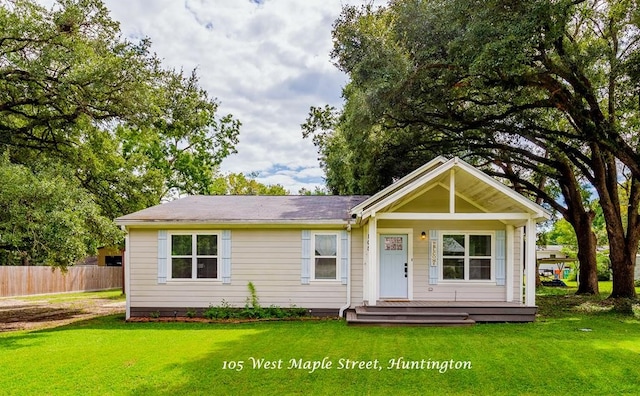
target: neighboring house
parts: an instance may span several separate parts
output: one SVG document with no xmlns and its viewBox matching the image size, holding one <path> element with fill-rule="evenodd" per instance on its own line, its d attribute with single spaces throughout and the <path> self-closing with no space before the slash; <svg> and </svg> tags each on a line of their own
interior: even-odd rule
<svg viewBox="0 0 640 396">
<path fill-rule="evenodd" d="M 538 264 L 538 271 L 541 276 L 556 276 L 561 279 L 563 279 L 567 277 L 570 271 L 575 265 L 578 259 L 569 257 L 566 253 L 562 252 L 563 246 L 561 245 L 547 245 L 543 246 L 538 246 L 536 253 Z"/>
<path fill-rule="evenodd" d="M 97 249 L 98 256 L 97 257 L 97 265 L 102 266 L 122 266 L 123 250 L 117 247 L 104 247 L 104 246 Z"/>
<path fill-rule="evenodd" d="M 458 158 L 448 159 L 440 156 L 371 197 L 359 196 L 191 196 L 121 217 L 116 221 L 127 230 L 125 259 L 127 294 L 127 316 L 146 316 L 157 311 L 166 316 L 225 302 L 240 307 L 244 305 L 248 296 L 247 284 L 252 281 L 262 305 L 295 306 L 307 308 L 315 315 L 346 315 L 349 323 L 376 323 L 394 320 L 415 324 L 452 324 L 479 321 L 532 321 L 535 317 L 535 267 L 536 253 L 536 223 L 551 217 L 544 209 Z"/>
</svg>

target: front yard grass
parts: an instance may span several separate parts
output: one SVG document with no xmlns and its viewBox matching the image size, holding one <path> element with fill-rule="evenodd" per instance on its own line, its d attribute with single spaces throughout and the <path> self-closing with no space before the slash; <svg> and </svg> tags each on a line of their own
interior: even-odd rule
<svg viewBox="0 0 640 396">
<path fill-rule="evenodd" d="M 47 330 L 0 334 L 0 394 L 32 395 L 129 394 L 176 395 L 180 394 L 225 395 L 255 394 L 270 395 L 344 394 L 349 395 L 427 394 L 450 395 L 487 394 L 493 395 L 640 394 L 640 316 L 621 315 L 607 309 L 581 309 L 583 303 L 597 304 L 603 298 L 565 296 L 559 290 L 543 288 L 538 298 L 542 314 L 533 324 L 482 324 L 467 328 L 349 327 L 338 320 L 229 324 L 185 323 L 125 323 L 122 316 L 105 317 Z M 471 362 L 471 369 L 428 369 L 429 362 L 449 362 Z M 369 362 L 374 368 L 339 369 L 340 359 Z M 389 368 L 390 359 L 419 362 L 413 369 Z M 290 368 L 292 360 L 297 363 L 325 360 L 324 368 Z M 271 361 L 275 368 L 254 368 L 253 361 Z M 424 369 L 418 366 L 424 360 Z"/>
</svg>

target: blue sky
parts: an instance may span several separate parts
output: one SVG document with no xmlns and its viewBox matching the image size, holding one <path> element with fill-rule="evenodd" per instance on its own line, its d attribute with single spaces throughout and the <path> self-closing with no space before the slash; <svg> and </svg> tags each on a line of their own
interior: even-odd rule
<svg viewBox="0 0 640 396">
<path fill-rule="evenodd" d="M 132 39 L 148 37 L 152 40 L 152 49 L 163 61 L 165 66 L 188 71 L 196 67 L 203 88 L 220 101 L 220 114 L 231 113 L 242 122 L 238 153 L 226 159 L 222 165 L 222 172 L 259 173 L 258 180 L 268 184 L 280 183 L 294 194 L 303 186 L 310 189 L 323 183 L 323 173 L 319 165 L 315 148 L 310 139 L 302 139 L 300 125 L 306 118 L 309 107 L 327 104 L 342 106 L 341 90 L 347 78 L 331 63 L 329 56 L 332 47 L 331 26 L 345 4 L 363 5 L 364 0 L 153 0 L 104 0 L 114 19 L 120 22 L 123 36 Z"/>
</svg>

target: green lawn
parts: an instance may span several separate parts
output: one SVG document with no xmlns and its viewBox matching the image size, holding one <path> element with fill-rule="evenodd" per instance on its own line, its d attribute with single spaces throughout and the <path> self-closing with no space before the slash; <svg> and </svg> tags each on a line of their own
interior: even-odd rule
<svg viewBox="0 0 640 396">
<path fill-rule="evenodd" d="M 532 324 L 488 324 L 465 328 L 368 328 L 348 327 L 341 321 L 278 322 L 237 324 L 177 323 L 125 323 L 121 316 L 106 317 L 48 330 L 0 334 L 0 394 L 18 395 L 63 394 L 133 394 L 170 395 L 317 394 L 352 395 L 427 394 L 554 395 L 577 394 L 599 395 L 618 394 L 640 394 L 640 314 L 625 316 L 614 313 L 598 299 L 558 295 L 558 290 L 543 288 L 538 299 L 544 315 Z M 469 369 L 430 369 L 429 364 L 453 361 L 471 363 Z M 425 365 L 411 369 L 389 369 L 389 360 L 400 359 Z M 291 362 L 320 362 L 326 357 L 324 368 L 291 368 Z M 344 369 L 340 367 L 341 360 L 364 361 L 363 368 Z M 253 368 L 260 359 L 271 362 L 275 369 Z M 367 370 L 367 362 L 376 367 Z"/>
</svg>

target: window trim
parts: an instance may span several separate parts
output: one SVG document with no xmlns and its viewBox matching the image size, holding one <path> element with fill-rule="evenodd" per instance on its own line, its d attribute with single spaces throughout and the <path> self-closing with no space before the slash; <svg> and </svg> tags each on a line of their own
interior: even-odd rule
<svg viewBox="0 0 640 396">
<path fill-rule="evenodd" d="M 463 230 L 440 230 L 438 237 L 438 256 L 439 278 L 442 283 L 450 284 L 461 283 L 467 284 L 474 283 L 484 284 L 496 282 L 496 235 L 495 231 L 485 230 L 461 231 Z M 445 235 L 464 235 L 465 239 L 465 252 L 464 256 L 457 256 L 463 258 L 464 262 L 464 269 L 465 279 L 448 279 L 444 278 L 444 248 L 443 244 Z M 470 256 L 468 251 L 469 243 L 469 235 L 479 235 L 490 236 L 491 240 L 491 252 L 490 256 Z M 470 259 L 480 257 L 490 259 L 490 279 L 469 279 L 470 271 Z"/>
<path fill-rule="evenodd" d="M 315 282 L 341 282 L 341 261 L 342 256 L 341 247 L 341 239 L 339 231 L 317 231 L 315 232 L 311 232 L 310 269 L 310 281 Z M 315 251 L 316 235 L 330 235 L 336 237 L 336 253 L 335 257 L 336 261 L 336 275 L 335 279 L 317 279 L 315 275 L 316 268 L 316 264 L 315 262 L 316 258 L 331 258 L 334 256 L 316 256 Z"/>
<path fill-rule="evenodd" d="M 171 231 L 167 232 L 167 282 L 222 282 L 221 269 L 221 250 L 222 232 L 218 230 L 208 230 L 186 231 Z M 190 235 L 192 239 L 192 255 L 188 256 L 180 255 L 172 255 L 172 235 Z M 217 255 L 197 255 L 197 235 L 215 235 L 217 239 Z M 181 258 L 191 257 L 192 261 L 192 278 L 173 278 L 172 274 L 173 260 L 174 256 L 176 258 Z M 215 258 L 217 267 L 216 272 L 216 278 L 197 278 L 197 258 Z"/>
</svg>

